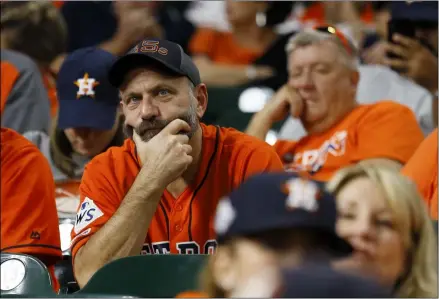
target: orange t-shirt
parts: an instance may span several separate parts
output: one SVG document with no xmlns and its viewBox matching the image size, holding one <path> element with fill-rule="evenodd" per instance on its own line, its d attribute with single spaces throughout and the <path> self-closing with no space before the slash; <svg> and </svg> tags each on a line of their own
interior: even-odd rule
<svg viewBox="0 0 439 299">
<path fill-rule="evenodd" d="M 420 193 L 423 197 L 428 207 L 429 213 L 432 218 L 436 220 L 438 219 L 438 188 L 437 190 L 438 182 L 438 129 L 436 128 L 421 144 L 402 170 L 401 173 L 411 178 L 415 183 Z"/>
<path fill-rule="evenodd" d="M 207 56 L 212 61 L 216 63 L 232 65 L 247 65 L 252 63 L 263 54 L 263 51 L 257 51 L 240 46 L 236 41 L 231 32 L 221 32 L 205 28 L 199 28 L 194 34 L 189 43 L 189 50 L 192 56 L 201 55 Z"/>
<path fill-rule="evenodd" d="M 20 253 L 38 256 L 43 256 L 48 260 L 47 265 L 54 281 L 54 290 L 60 289 L 54 274 L 54 265 L 61 257 L 59 225 L 56 207 L 53 176 L 48 162 L 36 146 L 15 131 L 1 127 L 1 252 Z"/>
<path fill-rule="evenodd" d="M 372 104 L 358 106 L 338 123 L 324 133 L 306 136 L 296 142 L 284 140 L 277 141 L 274 146 L 279 155 L 284 161 L 286 171 L 302 172 L 310 174 L 314 180 L 328 181 L 338 169 L 354 164 L 362 160 L 381 158 L 396 160 L 402 164 L 406 163 L 424 138 L 423 134 L 412 111 L 407 107 L 392 101 L 382 101 Z"/>
<path fill-rule="evenodd" d="M 282 163 L 273 148 L 266 143 L 257 139 L 230 128 L 222 128 L 201 124 L 203 134 L 201 160 L 200 168 L 193 183 L 176 199 L 165 189 L 154 217 L 145 236 L 145 240 L 142 254 L 180 253 L 204 254 L 213 253 L 217 246 L 213 223 L 213 218 L 218 200 L 223 196 L 229 193 L 246 179 L 249 175 L 266 171 L 277 171 L 282 170 Z M 85 244 L 92 234 L 99 230 L 116 211 L 133 183 L 140 169 L 134 143 L 131 139 L 127 139 L 122 147 L 112 147 L 106 152 L 96 157 L 86 166 L 80 188 L 80 201 L 75 228 L 72 232 L 71 251 L 74 258 L 79 248 Z"/>
</svg>

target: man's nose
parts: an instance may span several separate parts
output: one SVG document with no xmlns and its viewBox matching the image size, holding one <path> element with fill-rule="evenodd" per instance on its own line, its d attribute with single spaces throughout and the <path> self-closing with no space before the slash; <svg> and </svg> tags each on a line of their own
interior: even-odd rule
<svg viewBox="0 0 439 299">
<path fill-rule="evenodd" d="M 141 103 L 141 108 L 140 106 L 141 112 L 141 117 L 144 119 L 149 119 L 155 117 L 156 117 L 159 115 L 159 111 L 158 107 L 154 104 L 152 100 L 148 99 L 143 99 Z"/>
<path fill-rule="evenodd" d="M 314 86 L 311 74 L 307 73 L 304 73 L 299 77 L 291 79 L 288 81 L 288 85 L 296 89 L 305 89 L 305 90 L 314 88 Z"/>
</svg>

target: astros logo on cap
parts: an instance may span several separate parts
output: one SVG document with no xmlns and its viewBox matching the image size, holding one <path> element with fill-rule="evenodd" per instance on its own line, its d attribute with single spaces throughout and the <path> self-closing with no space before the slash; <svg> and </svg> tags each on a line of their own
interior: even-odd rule
<svg viewBox="0 0 439 299">
<path fill-rule="evenodd" d="M 301 178 L 292 178 L 286 182 L 282 187 L 282 191 L 288 195 L 286 202 L 286 208 L 289 210 L 301 209 L 305 210 L 309 212 L 314 212 L 319 208 L 318 200 L 321 196 L 321 192 L 317 184 L 311 181 Z"/>
<path fill-rule="evenodd" d="M 95 87 L 100 83 L 93 78 L 89 78 L 89 77 L 88 73 L 85 73 L 83 78 L 79 78 L 74 82 L 73 83 L 80 88 L 78 89 L 77 94 L 77 98 L 79 98 L 82 96 L 89 96 L 94 97 L 95 93 L 94 88 Z"/>
</svg>

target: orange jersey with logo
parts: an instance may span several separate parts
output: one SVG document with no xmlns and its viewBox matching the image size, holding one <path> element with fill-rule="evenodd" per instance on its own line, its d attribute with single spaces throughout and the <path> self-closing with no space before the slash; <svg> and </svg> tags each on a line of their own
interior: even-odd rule
<svg viewBox="0 0 439 299">
<path fill-rule="evenodd" d="M 417 186 L 420 193 L 423 197 L 428 207 L 429 213 L 432 218 L 436 220 L 438 219 L 438 188 L 437 190 L 438 182 L 438 129 L 435 129 L 422 143 L 404 167 L 401 172 L 412 179 Z"/>
<path fill-rule="evenodd" d="M 193 183 L 176 199 L 169 192 L 165 190 L 148 230 L 145 234 L 145 243 L 141 254 L 182 253 L 205 254 L 214 252 L 217 244 L 213 224 L 213 219 L 217 203 L 221 197 L 229 193 L 246 179 L 250 175 L 266 171 L 277 171 L 282 170 L 282 163 L 272 147 L 262 141 L 230 128 L 222 128 L 201 124 L 203 134 L 201 160 L 200 168 Z M 74 258 L 79 248 L 85 244 L 92 234 L 99 230 L 117 210 L 134 181 L 140 169 L 133 141 L 127 139 L 122 147 L 114 147 L 95 158 L 86 166 L 80 188 L 80 204 L 72 236 L 71 249 Z"/>
<path fill-rule="evenodd" d="M 283 161 L 287 171 L 301 172 L 310 174 L 312 179 L 323 181 L 328 181 L 338 169 L 354 164 L 362 160 L 381 158 L 391 159 L 405 164 L 422 141 L 424 137 L 412 111 L 405 106 L 391 101 L 383 101 L 373 104 L 358 106 L 338 123 L 324 133 L 306 136 L 296 142 L 284 140 L 277 141 L 274 146 L 277 152 Z"/>
<path fill-rule="evenodd" d="M 1 252 L 21 253 L 41 257 L 48 266 L 54 282 L 54 288 L 58 290 L 59 286 L 54 276 L 54 265 L 61 257 L 60 239 L 58 219 L 55 201 L 54 183 L 50 167 L 46 159 L 33 144 L 15 131 L 5 128 L 1 128 Z"/>
</svg>

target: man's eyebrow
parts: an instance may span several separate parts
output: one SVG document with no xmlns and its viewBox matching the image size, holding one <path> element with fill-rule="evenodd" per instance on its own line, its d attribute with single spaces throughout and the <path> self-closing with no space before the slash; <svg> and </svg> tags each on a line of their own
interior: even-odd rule
<svg viewBox="0 0 439 299">
<path fill-rule="evenodd" d="M 140 95 L 141 97 L 141 93 L 131 91 L 129 92 L 122 92 L 120 93 L 120 97 L 121 99 L 125 99 L 129 97 L 138 96 Z"/>
</svg>

